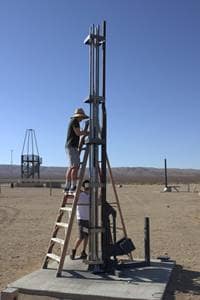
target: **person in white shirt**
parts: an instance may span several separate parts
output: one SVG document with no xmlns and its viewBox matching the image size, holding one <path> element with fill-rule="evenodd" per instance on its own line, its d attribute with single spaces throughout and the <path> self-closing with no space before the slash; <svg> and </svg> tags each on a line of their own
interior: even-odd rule
<svg viewBox="0 0 200 300">
<path fill-rule="evenodd" d="M 89 211 L 90 191 L 90 181 L 88 180 L 84 180 L 82 184 L 83 190 L 84 191 L 81 191 L 77 205 L 77 208 L 76 213 L 79 230 L 79 236 L 75 242 L 74 247 L 71 252 L 70 257 L 73 261 L 75 258 L 76 252 L 81 243 L 83 242 L 83 248 L 81 254 L 80 259 L 85 259 L 87 258 L 86 249 L 88 241 L 88 237 L 89 219 Z"/>
</svg>

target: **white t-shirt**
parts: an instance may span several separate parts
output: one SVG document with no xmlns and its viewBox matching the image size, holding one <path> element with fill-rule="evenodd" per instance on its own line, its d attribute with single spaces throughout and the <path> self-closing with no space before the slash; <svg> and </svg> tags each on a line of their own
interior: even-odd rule
<svg viewBox="0 0 200 300">
<path fill-rule="evenodd" d="M 89 220 L 89 206 L 90 194 L 89 194 L 85 192 L 81 192 L 79 198 L 77 205 L 76 216 L 77 214 L 77 220 L 81 220 L 79 219 L 85 220 Z M 81 205 L 82 204 L 84 205 Z"/>
</svg>

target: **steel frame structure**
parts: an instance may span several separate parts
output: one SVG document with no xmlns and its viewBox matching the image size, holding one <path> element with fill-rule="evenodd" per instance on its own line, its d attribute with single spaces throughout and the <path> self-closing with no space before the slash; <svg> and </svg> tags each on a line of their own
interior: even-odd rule
<svg viewBox="0 0 200 300">
<path fill-rule="evenodd" d="M 89 240 L 89 255 L 88 262 L 91 267 L 90 269 L 96 272 L 104 271 L 109 269 L 113 262 L 110 258 L 110 249 L 112 242 L 110 239 L 110 230 L 108 214 L 108 205 L 106 192 L 107 174 L 107 163 L 110 170 L 110 168 L 107 156 L 106 146 L 107 144 L 107 131 L 106 100 L 106 23 L 104 20 L 101 29 L 99 25 L 95 27 L 94 25 L 90 27 L 89 34 L 85 39 L 84 43 L 89 46 L 89 97 L 85 102 L 90 105 L 90 130 L 88 144 L 89 142 L 89 173 L 91 185 L 90 190 L 90 217 Z M 150 265 L 149 219 L 145 218 L 145 261 L 140 264 Z M 114 242 L 116 238 L 116 232 L 113 232 Z"/>
<path fill-rule="evenodd" d="M 85 39 L 84 43 L 89 46 L 89 97 L 85 102 L 90 104 L 90 120 L 89 149 L 89 172 L 91 184 L 90 195 L 90 223 L 89 246 L 89 263 L 97 269 L 100 267 L 99 265 L 105 264 L 107 257 L 108 233 L 106 231 L 106 220 L 105 216 L 106 202 L 106 142 L 106 106 L 105 108 L 106 89 L 105 85 L 106 81 L 106 22 L 104 21 L 101 29 L 99 25 L 95 27 L 94 25 L 90 27 L 89 35 Z"/>
<path fill-rule="evenodd" d="M 34 129 L 27 129 L 25 135 L 22 152 L 21 157 L 21 177 L 22 179 L 26 178 L 27 179 L 31 178 L 34 179 L 35 177 L 40 178 L 40 166 L 42 163 L 42 159 L 39 155 L 37 142 L 36 138 L 35 131 Z"/>
</svg>

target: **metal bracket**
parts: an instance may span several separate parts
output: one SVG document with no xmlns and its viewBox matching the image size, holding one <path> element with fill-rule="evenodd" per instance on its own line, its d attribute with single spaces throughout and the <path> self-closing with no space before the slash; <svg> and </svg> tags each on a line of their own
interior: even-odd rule
<svg viewBox="0 0 200 300">
<path fill-rule="evenodd" d="M 105 229 L 101 227 L 97 227 L 95 228 L 89 228 L 89 232 L 93 232 L 96 233 L 94 232 L 99 233 L 105 232 Z"/>
<path fill-rule="evenodd" d="M 105 101 L 104 97 L 100 96 L 88 96 L 90 97 L 86 99 L 85 98 L 84 103 L 105 103 Z"/>
<path fill-rule="evenodd" d="M 84 43 L 84 44 L 89 45 L 91 45 L 96 40 L 99 44 L 100 45 L 105 42 L 105 40 L 104 36 L 92 34 L 90 34 L 85 38 Z"/>
<path fill-rule="evenodd" d="M 105 143 L 105 141 L 101 139 L 91 139 L 87 141 L 86 144 L 92 145 L 90 144 L 104 145 Z"/>
</svg>

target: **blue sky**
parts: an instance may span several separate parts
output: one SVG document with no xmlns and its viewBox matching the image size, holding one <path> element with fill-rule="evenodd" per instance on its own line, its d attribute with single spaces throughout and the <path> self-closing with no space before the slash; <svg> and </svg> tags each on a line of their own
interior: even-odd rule
<svg viewBox="0 0 200 300">
<path fill-rule="evenodd" d="M 19 164 L 26 128 L 35 128 L 40 156 L 41 154 L 44 166 L 66 166 L 67 162 L 64 147 L 68 121 L 76 107 L 83 107 L 88 113 L 89 105 L 82 103 L 89 93 L 88 66 L 88 47 L 83 44 L 91 24 L 101 24 L 103 20 L 107 20 L 107 85 L 108 153 L 112 166 L 125 166 L 164 167 L 163 158 L 168 157 L 168 167 L 191 168 L 200 168 L 200 144 L 199 140 L 200 124 L 199 116 L 200 102 L 200 1 L 170 0 L 166 1 L 158 0 L 72 0 L 0 0 L 0 140 L 0 164 L 10 163 L 11 149 L 13 149 L 13 163 Z"/>
</svg>

